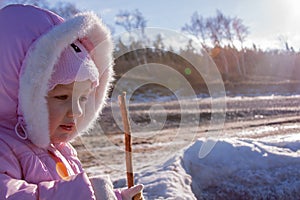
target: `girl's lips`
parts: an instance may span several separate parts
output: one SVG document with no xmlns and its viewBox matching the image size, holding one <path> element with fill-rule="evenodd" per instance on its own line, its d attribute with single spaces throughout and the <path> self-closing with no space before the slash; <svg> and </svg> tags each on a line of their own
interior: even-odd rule
<svg viewBox="0 0 300 200">
<path fill-rule="evenodd" d="M 61 128 L 66 131 L 73 131 L 74 127 L 74 124 L 66 124 L 64 125 L 60 125 Z"/>
</svg>

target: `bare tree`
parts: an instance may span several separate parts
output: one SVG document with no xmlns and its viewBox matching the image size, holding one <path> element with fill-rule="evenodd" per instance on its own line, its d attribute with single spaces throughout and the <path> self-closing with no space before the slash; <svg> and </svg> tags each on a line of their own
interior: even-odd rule
<svg viewBox="0 0 300 200">
<path fill-rule="evenodd" d="M 237 38 L 241 45 L 241 49 L 245 48 L 243 46 L 243 44 L 244 42 L 246 37 L 248 36 L 249 32 L 248 27 L 247 27 L 243 24 L 242 19 L 235 17 L 234 19 L 233 17 L 232 27 L 235 33 L 236 38 Z"/>
<path fill-rule="evenodd" d="M 163 38 L 161 34 L 157 34 L 155 40 L 153 42 L 154 51 L 160 58 L 160 60 L 163 56 L 165 52 L 164 53 L 165 49 L 165 45 L 163 41 Z"/>
<path fill-rule="evenodd" d="M 194 12 L 191 18 L 190 24 L 185 24 L 183 28 L 182 26 L 182 31 L 186 32 L 194 36 L 201 41 L 202 45 L 205 46 L 206 46 L 206 40 L 208 36 L 208 33 L 206 27 L 206 21 L 203 17 L 198 14 L 198 12 Z"/>
<path fill-rule="evenodd" d="M 134 30 L 135 29 L 141 29 L 141 33 L 144 34 L 144 30 L 146 26 L 147 22 L 140 11 L 137 9 L 131 12 L 126 10 L 124 11 L 120 11 L 117 15 L 115 19 L 116 26 L 117 25 L 121 26 L 128 32 L 130 32 Z"/>
<path fill-rule="evenodd" d="M 185 25 L 181 30 L 187 32 L 202 40 L 202 44 L 206 44 L 206 40 L 209 39 L 214 48 L 214 49 L 218 49 L 219 55 L 225 70 L 225 73 L 229 73 L 229 64 L 227 58 L 225 54 L 225 50 L 221 47 L 227 45 L 225 44 L 231 45 L 235 50 L 234 41 L 236 38 L 240 43 L 243 51 L 243 43 L 245 39 L 248 34 L 248 28 L 242 24 L 242 20 L 237 17 L 233 18 L 226 16 L 219 10 L 217 10 L 216 15 L 212 17 L 204 18 L 196 12 L 193 13 L 190 23 Z M 237 70 L 241 76 L 245 75 L 244 63 L 244 59 L 243 52 L 241 54 L 241 59 L 238 52 L 233 50 L 233 52 L 228 50 L 227 53 L 232 52 L 236 62 Z"/>
<path fill-rule="evenodd" d="M 206 21 L 206 26 L 205 26 L 209 32 L 209 36 L 211 41 L 214 46 L 220 46 L 221 40 L 221 36 L 220 31 L 221 33 L 221 27 L 216 18 L 212 17 L 209 17 Z"/>
<path fill-rule="evenodd" d="M 217 14 L 216 19 L 217 19 L 217 23 L 220 24 L 220 32 L 219 32 L 221 40 L 225 39 L 226 41 L 227 39 L 228 43 L 234 46 L 233 41 L 233 39 L 234 35 L 233 35 L 231 26 L 232 22 L 232 18 L 228 16 L 225 16 L 221 11 L 217 10 Z"/>
<path fill-rule="evenodd" d="M 284 47 L 287 52 L 291 51 L 293 48 L 292 46 L 291 48 L 288 42 L 288 39 L 286 35 L 281 35 L 279 36 L 278 37 L 279 42 L 284 46 Z"/>
<path fill-rule="evenodd" d="M 231 43 L 232 43 L 232 33 L 230 24 L 231 22 L 231 18 L 225 16 L 221 11 L 217 10 L 217 15 L 214 17 L 204 18 L 197 13 L 199 12 L 194 12 L 192 16 L 191 15 L 191 20 L 189 24 L 185 24 L 183 28 L 182 26 L 182 31 L 192 34 L 202 42 L 203 46 L 206 46 L 206 40 L 209 39 L 214 46 L 220 46 L 223 40 L 226 39 Z"/>
<path fill-rule="evenodd" d="M 115 24 L 121 26 L 129 33 L 131 42 L 131 49 L 133 49 L 133 53 L 139 65 L 142 64 L 142 59 L 144 63 L 147 63 L 146 51 L 144 50 L 145 51 L 138 50 L 139 54 L 142 52 L 144 52 L 142 55 L 138 55 L 136 48 L 137 49 L 141 49 L 143 45 L 143 44 L 147 39 L 145 33 L 145 29 L 147 21 L 146 20 L 138 9 L 135 10 L 130 12 L 131 11 L 124 10 L 126 11 L 121 11 L 116 15 L 115 20 Z M 132 36 L 132 31 L 134 31 L 135 30 L 141 30 L 138 33 L 140 38 L 139 41 L 134 41 L 134 39 Z"/>
<path fill-rule="evenodd" d="M 233 44 L 233 35 L 231 26 L 232 20 L 232 18 L 224 15 L 220 10 L 219 10 L 216 11 L 216 16 L 214 17 L 209 17 L 207 20 L 206 27 L 209 31 L 209 35 L 213 45 L 218 46 L 222 46 L 222 42 L 224 46 L 225 45 L 224 41 L 227 40 L 232 46 Z"/>
<path fill-rule="evenodd" d="M 233 17 L 232 27 L 235 33 L 236 38 L 237 38 L 240 43 L 242 51 L 241 52 L 241 64 L 238 65 L 238 68 L 242 76 L 245 76 L 246 74 L 245 62 L 244 57 L 244 48 L 243 44 L 245 40 L 245 39 L 249 33 L 248 28 L 243 24 L 241 19 L 236 17 L 234 19 Z"/>
<path fill-rule="evenodd" d="M 201 40 L 202 44 L 206 45 L 207 39 L 210 39 L 211 44 L 215 46 L 221 46 L 226 41 L 234 47 L 233 41 L 236 39 L 240 41 L 242 47 L 243 47 L 243 43 L 249 32 L 247 26 L 243 25 L 242 20 L 236 17 L 232 18 L 223 14 L 220 10 L 216 10 L 216 15 L 212 17 L 204 18 L 197 13 L 199 12 L 194 12 L 191 17 L 190 23 L 186 23 L 182 28 L 182 31 L 189 33 L 197 38 Z"/>
<path fill-rule="evenodd" d="M 218 37 L 218 44 L 222 44 L 220 43 L 226 38 L 225 35 L 226 35 L 225 32 L 226 32 L 225 29 L 225 25 L 227 22 L 228 21 L 225 15 L 219 10 L 217 10 L 216 13 L 216 17 L 212 19 L 214 19 L 214 21 L 213 25 L 215 26 L 215 30 Z"/>
</svg>

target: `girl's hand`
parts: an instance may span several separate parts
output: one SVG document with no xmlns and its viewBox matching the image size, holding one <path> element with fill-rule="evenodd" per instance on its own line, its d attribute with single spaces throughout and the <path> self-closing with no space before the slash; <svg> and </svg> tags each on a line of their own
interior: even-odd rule
<svg viewBox="0 0 300 200">
<path fill-rule="evenodd" d="M 122 200 L 132 200 L 132 198 L 136 195 L 138 196 L 133 199 L 136 200 L 144 200 L 142 193 L 143 187 L 145 187 L 141 184 L 139 184 L 127 189 L 123 189 L 121 192 Z"/>
</svg>

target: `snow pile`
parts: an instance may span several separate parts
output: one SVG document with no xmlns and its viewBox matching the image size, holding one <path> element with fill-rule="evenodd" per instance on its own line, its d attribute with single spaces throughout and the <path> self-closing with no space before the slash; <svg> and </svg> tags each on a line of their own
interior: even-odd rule
<svg viewBox="0 0 300 200">
<path fill-rule="evenodd" d="M 196 199 L 191 189 L 191 183 L 192 185 L 191 177 L 187 174 L 183 168 L 180 156 L 176 156 L 165 163 L 162 167 L 158 167 L 155 169 L 142 173 L 137 176 L 138 182 L 145 185 L 144 194 L 145 198 L 150 200 L 157 199 L 168 199 L 173 200 Z"/>
<path fill-rule="evenodd" d="M 200 159 L 198 155 L 204 140 L 200 139 L 184 151 L 180 153 L 162 165 L 140 173 L 136 176 L 136 182 L 141 183 L 145 185 L 144 194 L 147 199 L 234 199 L 300 199 L 300 135 L 291 135 L 287 136 L 277 136 L 258 140 L 252 139 L 237 139 L 232 138 L 219 140 L 210 153 L 205 157 Z"/>
<path fill-rule="evenodd" d="M 196 199 L 191 189 L 192 181 L 190 175 L 187 174 L 183 167 L 181 156 L 175 156 L 162 165 L 154 167 L 150 169 L 149 168 L 142 172 L 135 174 L 135 184 L 141 183 L 145 185 L 143 192 L 144 196 L 146 200 L 175 200 L 173 199 L 179 200 L 192 199 L 190 200 Z M 126 181 L 124 178 L 114 181 L 114 188 L 122 188 L 126 187 Z"/>
<path fill-rule="evenodd" d="M 230 139 L 225 139 L 218 142 L 210 153 L 203 159 L 198 158 L 199 150 L 204 141 L 199 140 L 184 152 L 184 166 L 188 174 L 192 175 L 192 189 L 197 199 L 294 199 L 300 198 L 300 135 L 290 135 L 281 138 L 277 136 L 273 138 L 265 138 L 264 140 Z"/>
</svg>

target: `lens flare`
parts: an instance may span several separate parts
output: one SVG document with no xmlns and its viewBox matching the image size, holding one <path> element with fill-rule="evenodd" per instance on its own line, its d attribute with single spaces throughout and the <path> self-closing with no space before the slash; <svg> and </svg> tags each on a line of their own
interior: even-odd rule
<svg viewBox="0 0 300 200">
<path fill-rule="evenodd" d="M 112 174 L 125 171 L 125 162 L 122 119 L 117 101 L 118 97 L 122 92 L 126 92 L 126 101 L 129 111 L 129 118 L 132 130 L 133 148 L 132 154 L 133 162 L 139 162 L 140 166 L 134 172 L 162 163 L 195 141 L 199 134 L 204 137 L 218 139 L 222 131 L 226 114 L 225 89 L 222 77 L 212 58 L 219 55 L 221 49 L 215 49 L 209 54 L 196 39 L 192 41 L 195 48 L 195 53 L 186 53 L 180 50 L 192 39 L 183 33 L 161 28 L 145 28 L 145 35 L 150 38 L 145 39 L 138 30 L 115 36 L 115 41 L 120 41 L 129 48 L 119 48 L 114 55 L 115 60 L 121 68 L 111 91 L 109 104 L 104 111 L 108 116 L 102 115 L 102 122 L 98 124 L 89 136 L 82 136 L 81 140 L 88 151 L 94 158 L 98 165 L 96 170 L 108 171 Z M 205 124 L 205 133 L 200 127 L 200 115 L 202 111 L 199 104 L 202 100 L 198 95 L 203 87 L 207 88 L 210 98 L 206 99 L 209 103 L 210 121 Z M 155 38 L 158 34 L 162 35 L 166 45 L 173 47 L 169 49 L 158 49 L 150 43 L 151 37 Z M 199 156 L 203 158 L 211 151 L 217 140 L 208 141 L 202 145 Z M 169 125 L 173 123 L 174 127 Z"/>
<path fill-rule="evenodd" d="M 184 71 L 186 75 L 190 75 L 192 73 L 191 69 L 187 67 L 187 69 L 186 67 Z"/>
</svg>

